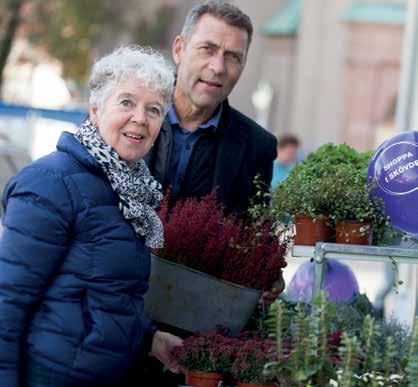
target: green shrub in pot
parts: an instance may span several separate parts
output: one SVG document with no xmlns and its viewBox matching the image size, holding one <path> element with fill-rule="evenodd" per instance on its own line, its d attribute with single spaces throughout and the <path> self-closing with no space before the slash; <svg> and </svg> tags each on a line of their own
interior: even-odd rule
<svg viewBox="0 0 418 387">
<path fill-rule="evenodd" d="M 337 222 L 346 222 L 371 223 L 373 230 L 373 244 L 384 244 L 394 237 L 396 233 L 390 224 L 389 220 L 384 214 L 384 205 L 381 201 L 371 198 L 370 194 L 373 187 L 368 183 L 367 174 L 367 167 L 370 160 L 370 153 L 358 153 L 359 162 L 356 164 L 340 164 L 334 173 L 334 184 L 331 189 L 331 196 L 329 204 L 329 211 L 330 221 L 333 225 Z"/>
<path fill-rule="evenodd" d="M 323 214 L 328 214 L 332 208 L 335 197 L 336 174 L 344 166 L 356 170 L 365 170 L 371 155 L 370 153 L 359 153 L 352 148 L 345 144 L 339 145 L 325 144 L 312 153 L 299 165 L 292 170 L 286 179 L 273 190 L 272 210 L 278 219 L 284 219 L 286 214 L 299 215 L 304 215 L 319 219 Z"/>
<path fill-rule="evenodd" d="M 278 219 L 284 220 L 289 215 L 303 215 L 318 219 L 328 212 L 329 208 L 328 204 L 330 200 L 329 196 L 333 182 L 330 178 L 324 177 L 320 179 L 312 175 L 305 165 L 301 164 L 293 169 L 286 180 L 279 184 L 273 193 L 272 200 L 272 210 Z"/>
<path fill-rule="evenodd" d="M 384 244 L 390 241 L 397 234 L 390 225 L 389 220 L 383 214 L 383 203 L 371 200 L 370 195 L 371 188 L 367 183 L 367 169 L 372 155 L 371 151 L 361 153 L 345 144 L 337 145 L 325 144 L 312 153 L 299 165 L 292 170 L 287 179 L 277 186 L 272 195 L 272 212 L 276 219 L 284 220 L 288 214 L 295 215 L 305 215 L 318 219 L 323 214 L 329 215 L 329 224 L 334 226 L 336 221 L 369 221 L 373 223 L 374 235 L 374 244 Z"/>
</svg>

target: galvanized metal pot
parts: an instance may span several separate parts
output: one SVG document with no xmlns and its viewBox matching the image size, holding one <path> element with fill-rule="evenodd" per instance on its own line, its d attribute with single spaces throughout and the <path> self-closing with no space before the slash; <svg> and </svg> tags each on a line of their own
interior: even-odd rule
<svg viewBox="0 0 418 387">
<path fill-rule="evenodd" d="M 160 258 L 152 254 L 151 273 L 148 292 L 145 297 L 145 313 L 154 320 L 161 322 L 192 332 L 205 332 L 215 330 L 217 325 L 221 325 L 230 329 L 232 334 L 238 333 L 242 330 L 254 311 L 261 296 L 261 292 L 257 290 L 248 288 L 225 281 L 195 270 Z"/>
</svg>

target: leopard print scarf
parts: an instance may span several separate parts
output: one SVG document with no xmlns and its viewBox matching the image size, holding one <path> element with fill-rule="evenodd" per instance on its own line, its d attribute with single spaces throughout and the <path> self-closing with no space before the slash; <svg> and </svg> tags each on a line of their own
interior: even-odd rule
<svg viewBox="0 0 418 387">
<path fill-rule="evenodd" d="M 161 186 L 150 173 L 146 163 L 141 159 L 130 169 L 125 161 L 121 159 L 117 153 L 111 146 L 104 142 L 95 126 L 87 119 L 79 128 L 74 137 L 81 143 L 100 165 L 107 176 L 113 189 L 119 196 L 119 207 L 125 219 L 131 223 L 138 237 L 139 236 L 144 237 L 146 245 L 152 248 L 158 248 L 163 246 L 164 241 L 162 224 L 155 210 L 158 208 L 163 198 Z"/>
</svg>

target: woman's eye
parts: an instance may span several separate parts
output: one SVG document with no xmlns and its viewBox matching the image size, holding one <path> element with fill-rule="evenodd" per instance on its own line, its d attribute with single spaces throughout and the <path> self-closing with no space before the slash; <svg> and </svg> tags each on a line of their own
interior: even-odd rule
<svg viewBox="0 0 418 387">
<path fill-rule="evenodd" d="M 148 112 L 155 116 L 160 116 L 161 113 L 159 108 L 155 107 L 151 107 L 153 106 L 147 108 Z"/>
<path fill-rule="evenodd" d="M 129 99 L 125 99 L 121 101 L 120 104 L 125 107 L 132 107 L 132 101 L 128 100 Z"/>
</svg>

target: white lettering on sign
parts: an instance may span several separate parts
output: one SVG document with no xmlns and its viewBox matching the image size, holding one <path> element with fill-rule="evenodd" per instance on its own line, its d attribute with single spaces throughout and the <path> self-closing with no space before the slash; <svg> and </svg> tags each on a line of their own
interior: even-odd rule
<svg viewBox="0 0 418 387">
<path fill-rule="evenodd" d="M 390 179 L 391 180 L 392 180 L 396 177 L 401 175 L 407 171 L 414 168 L 418 167 L 418 159 L 406 163 L 408 164 L 401 165 L 397 168 L 389 173 L 388 175 L 389 179 L 385 176 L 385 180 L 388 184 Z M 391 163 L 395 160 L 398 160 L 400 156 L 399 157 L 391 161 Z M 384 169 L 387 166 L 385 165 Z"/>
<path fill-rule="evenodd" d="M 397 157 L 388 163 L 384 165 L 384 171 L 388 171 L 391 168 L 395 166 L 401 162 L 411 157 L 413 157 L 413 155 L 411 152 L 407 152 Z"/>
</svg>

